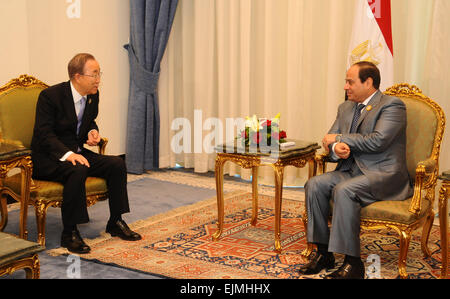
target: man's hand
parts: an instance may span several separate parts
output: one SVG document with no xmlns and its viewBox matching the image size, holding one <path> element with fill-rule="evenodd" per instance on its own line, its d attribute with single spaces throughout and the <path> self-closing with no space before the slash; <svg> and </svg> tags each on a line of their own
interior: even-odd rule
<svg viewBox="0 0 450 299">
<path fill-rule="evenodd" d="M 78 162 L 78 164 L 84 165 L 88 167 L 90 167 L 90 165 L 88 161 L 84 156 L 77 154 L 74 153 L 72 154 L 65 160 L 70 162 L 75 166 L 76 166 Z"/>
<path fill-rule="evenodd" d="M 326 152 L 329 153 L 329 146 L 334 143 L 336 142 L 336 138 L 337 134 L 326 134 L 322 141 L 322 144 Z"/>
<path fill-rule="evenodd" d="M 342 159 L 348 159 L 350 155 L 351 152 L 349 147 L 347 144 L 343 143 L 337 143 L 334 148 L 334 151 L 337 156 Z"/>
<path fill-rule="evenodd" d="M 94 129 L 95 130 L 91 130 L 88 135 L 88 139 L 86 143 L 90 146 L 97 146 L 101 139 L 98 131 Z"/>
</svg>

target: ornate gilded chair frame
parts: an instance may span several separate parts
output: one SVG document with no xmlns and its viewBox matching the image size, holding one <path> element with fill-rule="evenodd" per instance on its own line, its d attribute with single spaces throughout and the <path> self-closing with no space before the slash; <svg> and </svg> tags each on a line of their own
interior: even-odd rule
<svg viewBox="0 0 450 299">
<path fill-rule="evenodd" d="M 428 241 L 434 219 L 435 213 L 433 209 L 435 197 L 435 191 L 439 170 L 439 156 L 446 122 L 444 113 L 441 107 L 432 100 L 423 94 L 421 90 L 416 86 L 403 83 L 394 86 L 388 89 L 385 94 L 398 97 L 412 98 L 427 103 L 434 111 L 438 120 L 431 156 L 427 159 L 418 163 L 416 169 L 416 173 L 414 183 L 414 194 L 409 208 L 409 212 L 417 216 L 417 220 L 407 225 L 405 224 L 393 221 L 383 221 L 371 219 L 361 218 L 361 228 L 369 230 L 390 229 L 395 231 L 399 234 L 400 242 L 400 252 L 398 266 L 400 277 L 404 279 L 408 277 L 406 270 L 406 264 L 407 254 L 411 238 L 412 232 L 423 226 L 421 242 L 421 248 L 426 258 L 432 255 L 428 247 Z M 320 154 L 316 156 L 316 169 L 314 169 L 314 176 L 326 172 L 328 160 L 328 155 L 324 154 Z M 428 211 L 425 211 L 425 216 L 418 218 L 422 213 L 423 203 L 426 199 L 430 202 Z M 310 255 L 313 249 L 313 245 L 308 243 L 307 247 L 303 253 L 306 257 Z M 307 213 L 305 209 L 305 213 L 303 221 L 306 228 L 307 223 Z"/>
<path fill-rule="evenodd" d="M 46 199 L 33 196 L 33 191 L 37 189 L 36 184 L 37 180 L 33 180 L 30 175 L 30 185 L 31 192 L 29 200 L 29 203 L 35 207 L 35 211 L 37 224 L 38 238 L 38 243 L 45 247 L 45 230 L 46 214 L 49 207 L 61 208 L 62 202 L 59 198 L 51 199 Z M 36 87 L 44 89 L 49 87 L 48 85 L 33 77 L 28 75 L 21 75 L 18 79 L 13 79 L 3 87 L 0 87 L 0 94 L 7 93 L 17 88 L 34 88 Z M 106 200 L 108 196 L 107 191 L 105 193 L 87 196 L 87 206 L 89 207 L 100 201 Z M 11 189 L 3 185 L 1 192 L 3 194 L 8 194 L 16 200 L 19 200 L 19 196 Z M 101 142 L 98 145 L 99 154 L 105 155 L 106 146 L 108 142 L 108 138 L 102 138 Z M 0 135 L 0 141 L 2 138 L 1 133 Z M 31 167 L 32 170 L 32 163 L 30 163 Z"/>
</svg>

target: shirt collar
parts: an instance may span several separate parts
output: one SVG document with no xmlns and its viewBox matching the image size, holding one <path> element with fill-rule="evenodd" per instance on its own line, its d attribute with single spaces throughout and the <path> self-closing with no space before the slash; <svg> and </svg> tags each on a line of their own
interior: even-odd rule
<svg viewBox="0 0 450 299">
<path fill-rule="evenodd" d="M 362 105 L 367 106 L 370 101 L 375 95 L 378 91 L 378 90 L 376 91 L 371 95 L 363 102 L 360 104 L 364 104 Z"/>
<path fill-rule="evenodd" d="M 73 99 L 74 103 L 78 103 L 83 97 L 84 96 L 80 95 L 73 85 L 73 84 L 70 80 L 71 92 L 72 90 Z"/>
</svg>

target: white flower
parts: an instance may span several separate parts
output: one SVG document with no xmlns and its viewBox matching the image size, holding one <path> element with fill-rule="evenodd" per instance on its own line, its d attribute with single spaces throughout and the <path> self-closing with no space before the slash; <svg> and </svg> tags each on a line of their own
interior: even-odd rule
<svg viewBox="0 0 450 299">
<path fill-rule="evenodd" d="M 258 131 L 259 129 L 259 122 L 257 116 L 256 118 L 256 114 L 255 116 L 254 114 L 252 118 L 248 117 L 246 117 L 245 126 L 249 128 L 253 131 Z"/>
</svg>

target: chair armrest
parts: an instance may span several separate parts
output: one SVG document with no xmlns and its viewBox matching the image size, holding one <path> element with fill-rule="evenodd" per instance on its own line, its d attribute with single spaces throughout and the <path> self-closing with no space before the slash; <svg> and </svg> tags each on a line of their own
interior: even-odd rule
<svg viewBox="0 0 450 299">
<path fill-rule="evenodd" d="M 98 146 L 98 150 L 100 155 L 105 155 L 106 146 L 108 142 L 108 139 L 103 137 L 102 137 L 100 141 L 97 146 Z"/>
<path fill-rule="evenodd" d="M 316 169 L 314 171 L 314 176 L 317 175 L 322 174 L 326 172 L 327 163 L 338 163 L 335 161 L 331 160 L 330 155 L 326 153 L 320 153 L 315 156 L 316 165 Z"/>
<path fill-rule="evenodd" d="M 419 162 L 417 167 L 416 170 L 417 172 L 417 168 L 424 168 L 425 172 L 429 174 L 434 172 L 434 169 L 435 171 L 437 165 L 437 161 L 431 158 L 424 161 Z"/>
<path fill-rule="evenodd" d="M 428 159 L 423 161 L 419 162 L 416 168 L 416 172 L 413 198 L 410 205 L 409 211 L 414 214 L 419 215 L 421 211 L 422 203 L 422 194 L 423 192 L 436 184 L 437 174 L 436 172 L 437 168 L 437 161 L 433 159 Z M 430 195 L 434 198 L 434 194 Z M 433 190 L 434 193 L 434 187 Z"/>
</svg>

